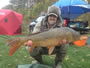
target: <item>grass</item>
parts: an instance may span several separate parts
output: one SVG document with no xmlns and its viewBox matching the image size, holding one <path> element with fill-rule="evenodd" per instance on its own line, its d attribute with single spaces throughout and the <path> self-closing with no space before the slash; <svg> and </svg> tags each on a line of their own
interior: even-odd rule
<svg viewBox="0 0 90 68">
<path fill-rule="evenodd" d="M 15 36 L 10 36 L 0 35 L 0 68 L 16 68 L 17 65 L 22 64 L 30 64 L 32 61 L 33 60 L 35 59 L 31 58 L 28 52 L 24 47 L 23 45 L 13 56 L 9 56 L 8 54 L 9 52 L 9 48 L 10 47 L 6 46 L 6 41 L 11 38 L 18 37 L 19 37 L 19 35 Z M 68 49 L 67 54 L 62 64 L 62 68 L 90 68 L 90 49 L 88 47 L 84 46 L 85 47 L 80 47 L 72 45 L 70 45 Z M 43 58 L 44 64 L 49 65 L 50 65 L 50 66 L 54 64 L 54 61 L 55 55 L 51 56 L 43 56 Z"/>
</svg>

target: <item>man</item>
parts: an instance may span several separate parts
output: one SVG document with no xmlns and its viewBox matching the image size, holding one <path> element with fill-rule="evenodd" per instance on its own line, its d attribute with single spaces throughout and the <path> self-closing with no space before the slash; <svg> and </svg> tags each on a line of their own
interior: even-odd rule
<svg viewBox="0 0 90 68">
<path fill-rule="evenodd" d="M 47 14 L 44 19 L 40 22 L 37 23 L 34 29 L 33 33 L 43 32 L 44 31 L 56 28 L 60 28 L 62 25 L 62 20 L 60 16 L 61 12 L 60 13 L 60 8 L 59 8 L 55 6 L 52 6 L 48 8 L 48 10 Z M 55 47 L 53 54 L 56 54 L 55 63 L 54 68 L 61 68 L 61 63 L 66 53 L 66 52 L 68 45 L 65 44 L 67 44 L 66 41 L 67 40 L 62 40 L 62 42 L 60 42 L 60 46 Z M 32 52 L 29 54 L 36 60 L 38 60 L 36 61 L 42 64 L 43 63 L 42 60 L 42 55 L 48 54 L 48 48 L 42 47 L 37 47 L 35 48 L 34 48 Z M 28 41 L 27 45 L 28 43 L 28 45 L 34 43 L 32 41 Z"/>
</svg>

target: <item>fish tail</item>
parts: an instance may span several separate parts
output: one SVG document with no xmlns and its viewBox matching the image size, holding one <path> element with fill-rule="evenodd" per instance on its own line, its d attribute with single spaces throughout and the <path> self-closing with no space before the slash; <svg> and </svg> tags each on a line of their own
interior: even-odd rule
<svg viewBox="0 0 90 68">
<path fill-rule="evenodd" d="M 20 39 L 11 39 L 13 40 L 9 40 L 8 45 L 11 46 L 9 53 L 9 56 L 12 56 L 21 46 L 22 45 Z"/>
<path fill-rule="evenodd" d="M 10 48 L 9 55 L 10 56 L 11 56 L 21 47 L 17 45 L 18 46 L 14 45 Z"/>
</svg>

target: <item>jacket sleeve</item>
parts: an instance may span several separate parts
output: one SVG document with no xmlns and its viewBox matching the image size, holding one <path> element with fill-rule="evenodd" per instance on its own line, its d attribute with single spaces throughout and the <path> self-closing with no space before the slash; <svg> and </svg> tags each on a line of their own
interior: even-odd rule
<svg viewBox="0 0 90 68">
<path fill-rule="evenodd" d="M 31 33 L 36 33 L 40 32 L 41 24 L 41 22 L 38 22 L 35 26 L 33 32 Z"/>
</svg>

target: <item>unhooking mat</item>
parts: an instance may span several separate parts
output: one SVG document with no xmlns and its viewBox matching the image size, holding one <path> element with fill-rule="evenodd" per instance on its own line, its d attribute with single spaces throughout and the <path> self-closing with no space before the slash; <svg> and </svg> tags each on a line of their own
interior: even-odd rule
<svg viewBox="0 0 90 68">
<path fill-rule="evenodd" d="M 53 68 L 51 67 L 46 65 L 38 64 L 25 64 L 23 65 L 19 65 L 15 68 Z"/>
</svg>

